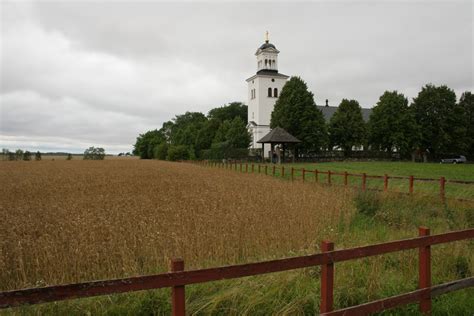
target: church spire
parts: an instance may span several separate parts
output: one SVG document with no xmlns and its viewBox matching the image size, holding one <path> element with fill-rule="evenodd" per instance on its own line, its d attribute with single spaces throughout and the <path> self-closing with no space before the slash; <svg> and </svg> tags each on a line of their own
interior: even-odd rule
<svg viewBox="0 0 474 316">
<path fill-rule="evenodd" d="M 269 33 L 270 32 L 266 31 L 265 38 L 265 42 L 268 43 L 269 43 Z"/>
</svg>

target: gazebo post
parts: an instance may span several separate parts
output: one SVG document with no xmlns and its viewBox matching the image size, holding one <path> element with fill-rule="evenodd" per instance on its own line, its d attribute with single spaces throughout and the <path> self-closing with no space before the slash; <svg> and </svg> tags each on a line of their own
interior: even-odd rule
<svg viewBox="0 0 474 316">
<path fill-rule="evenodd" d="M 270 143 L 271 147 L 271 153 L 270 151 L 271 156 L 270 158 L 272 163 L 276 163 L 273 161 L 274 151 L 274 144 L 272 143 Z"/>
<path fill-rule="evenodd" d="M 262 157 L 262 162 L 266 161 L 265 160 L 265 158 L 264 145 L 266 144 L 262 143 L 262 155 L 261 159 Z"/>
<path fill-rule="evenodd" d="M 285 143 L 282 143 L 282 152 L 283 150 L 282 157 L 282 161 L 284 164 L 285 160 L 285 152 L 286 148 L 285 147 Z"/>
</svg>

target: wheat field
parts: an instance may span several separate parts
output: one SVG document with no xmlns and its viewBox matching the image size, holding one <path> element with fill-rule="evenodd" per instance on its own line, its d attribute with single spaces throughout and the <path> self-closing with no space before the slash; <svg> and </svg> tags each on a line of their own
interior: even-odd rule
<svg viewBox="0 0 474 316">
<path fill-rule="evenodd" d="M 104 161 L 11 162 L 0 164 L 1 221 L 0 226 L 0 285 L 2 290 L 20 288 L 44 284 L 64 283 L 151 273 L 166 269 L 169 258 L 176 256 L 184 258 L 187 267 L 197 268 L 214 264 L 245 262 L 291 252 L 314 251 L 322 237 L 331 237 L 331 228 L 337 221 L 341 211 L 348 210 L 347 199 L 338 199 L 339 192 L 301 185 L 292 185 L 266 177 L 240 175 L 222 170 L 205 169 L 191 164 L 133 160 L 127 161 Z"/>
<path fill-rule="evenodd" d="M 435 204 L 427 206 L 429 213 L 410 214 L 414 208 L 425 209 L 426 201 L 401 202 L 398 198 L 388 198 L 378 222 L 357 220 L 353 191 L 301 183 L 294 183 L 256 174 L 243 174 L 225 169 L 207 168 L 191 164 L 146 160 L 99 160 L 0 162 L 0 290 L 5 290 L 148 274 L 167 271 L 170 258 L 180 257 L 185 260 L 186 269 L 191 269 L 280 258 L 318 252 L 320 240 L 329 239 L 336 242 L 336 249 L 415 236 L 417 224 L 427 224 L 439 233 L 471 225 L 465 220 L 466 206 L 452 206 L 456 219 L 447 222 L 444 208 Z M 267 313 L 290 314 L 305 314 L 318 308 L 317 269 L 296 271 L 223 283 L 219 285 L 190 287 L 189 306 L 193 314 L 254 314 L 262 309 Z M 336 305 L 345 306 L 409 289 L 416 281 L 416 254 L 412 252 L 368 259 L 358 264 L 342 263 L 336 274 Z M 467 258 L 468 274 L 473 270 L 472 243 L 460 242 L 434 251 L 437 256 L 433 270 L 434 278 L 439 282 L 456 278 L 455 257 Z M 90 311 L 106 314 L 113 302 L 90 299 L 85 301 L 78 311 L 66 303 L 57 303 L 68 313 Z M 166 314 L 169 303 L 160 296 L 153 303 L 155 308 Z M 52 310 L 36 307 L 26 310 L 34 314 L 42 314 Z M 389 273 L 389 278 L 380 278 Z"/>
</svg>

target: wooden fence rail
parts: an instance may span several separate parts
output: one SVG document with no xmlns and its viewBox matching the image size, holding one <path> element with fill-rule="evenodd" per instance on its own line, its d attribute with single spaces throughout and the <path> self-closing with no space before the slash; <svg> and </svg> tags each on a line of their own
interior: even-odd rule
<svg viewBox="0 0 474 316">
<path fill-rule="evenodd" d="M 431 236 L 428 228 L 420 227 L 419 232 L 419 237 L 341 250 L 334 250 L 334 244 L 329 241 L 323 241 L 321 245 L 322 252 L 317 254 L 276 260 L 261 262 L 188 271 L 184 270 L 184 261 L 180 259 L 173 259 L 170 263 L 171 272 L 153 275 L 110 280 L 88 282 L 0 292 L 0 308 L 8 308 L 28 304 L 35 304 L 77 298 L 162 288 L 172 288 L 172 295 L 171 299 L 173 315 L 180 316 L 185 315 L 185 286 L 193 284 L 265 274 L 321 265 L 321 296 L 320 311 L 322 315 L 364 315 L 414 302 L 420 302 L 420 310 L 424 313 L 429 313 L 431 309 L 431 297 L 474 286 L 474 276 L 431 287 L 431 246 L 451 242 L 470 239 L 474 239 L 474 229 L 470 229 L 445 233 Z M 412 292 L 334 311 L 333 304 L 335 263 L 350 260 L 385 254 L 410 249 L 419 249 L 419 284 L 418 289 Z"/>
<path fill-rule="evenodd" d="M 298 172 L 301 176 L 301 180 L 306 183 L 308 174 L 314 174 L 315 182 L 319 183 L 319 175 L 323 174 L 327 176 L 327 184 L 331 186 L 334 182 L 332 177 L 337 176 L 343 176 L 343 186 L 349 186 L 349 177 L 359 177 L 361 180 L 359 188 L 363 191 L 367 191 L 367 179 L 379 179 L 383 180 L 383 188 L 379 191 L 389 191 L 389 179 L 404 180 L 408 180 L 408 194 L 413 194 L 415 191 L 415 181 L 428 182 L 439 182 L 439 196 L 442 201 L 446 201 L 446 183 L 451 183 L 467 185 L 474 185 L 474 181 L 456 180 L 448 180 L 444 177 L 438 178 L 440 179 L 415 177 L 413 175 L 409 176 L 390 176 L 386 174 L 384 175 L 369 175 L 365 173 L 360 174 L 344 172 L 335 172 L 330 170 L 326 171 L 322 171 L 317 169 L 313 170 L 302 169 L 291 167 L 290 179 L 292 181 L 296 180 Z M 285 166 L 280 166 L 272 165 L 272 176 L 275 176 L 277 171 L 279 172 L 279 176 L 283 178 L 285 177 Z M 229 164 L 232 170 L 232 162 L 228 163 L 205 162 L 207 161 L 201 163 L 208 166 L 217 166 L 217 167 Z M 457 198 L 457 200 L 474 201 L 469 199 Z M 245 173 L 248 173 L 248 167 L 246 163 Z M 242 165 L 244 164 L 240 163 L 240 171 L 243 171 Z M 252 173 L 254 173 L 254 164 L 252 164 Z M 258 170 L 262 169 L 260 163 L 258 166 Z M 267 165 L 265 165 L 265 175 L 267 169 Z M 370 189 L 374 191 L 378 189 Z"/>
</svg>

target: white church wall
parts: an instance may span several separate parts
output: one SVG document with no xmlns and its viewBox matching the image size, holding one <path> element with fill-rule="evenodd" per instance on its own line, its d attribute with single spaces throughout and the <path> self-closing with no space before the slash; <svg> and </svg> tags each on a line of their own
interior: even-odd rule
<svg viewBox="0 0 474 316">
<path fill-rule="evenodd" d="M 275 77 L 262 77 L 258 77 L 258 90 L 257 94 L 258 104 L 258 122 L 255 122 L 259 125 L 270 125 L 271 114 L 273 110 L 275 103 L 278 98 L 273 97 L 273 92 L 276 87 L 278 90 L 278 97 L 283 87 L 286 82 L 286 79 Z M 272 97 L 268 97 L 268 88 L 272 88 Z"/>
</svg>

